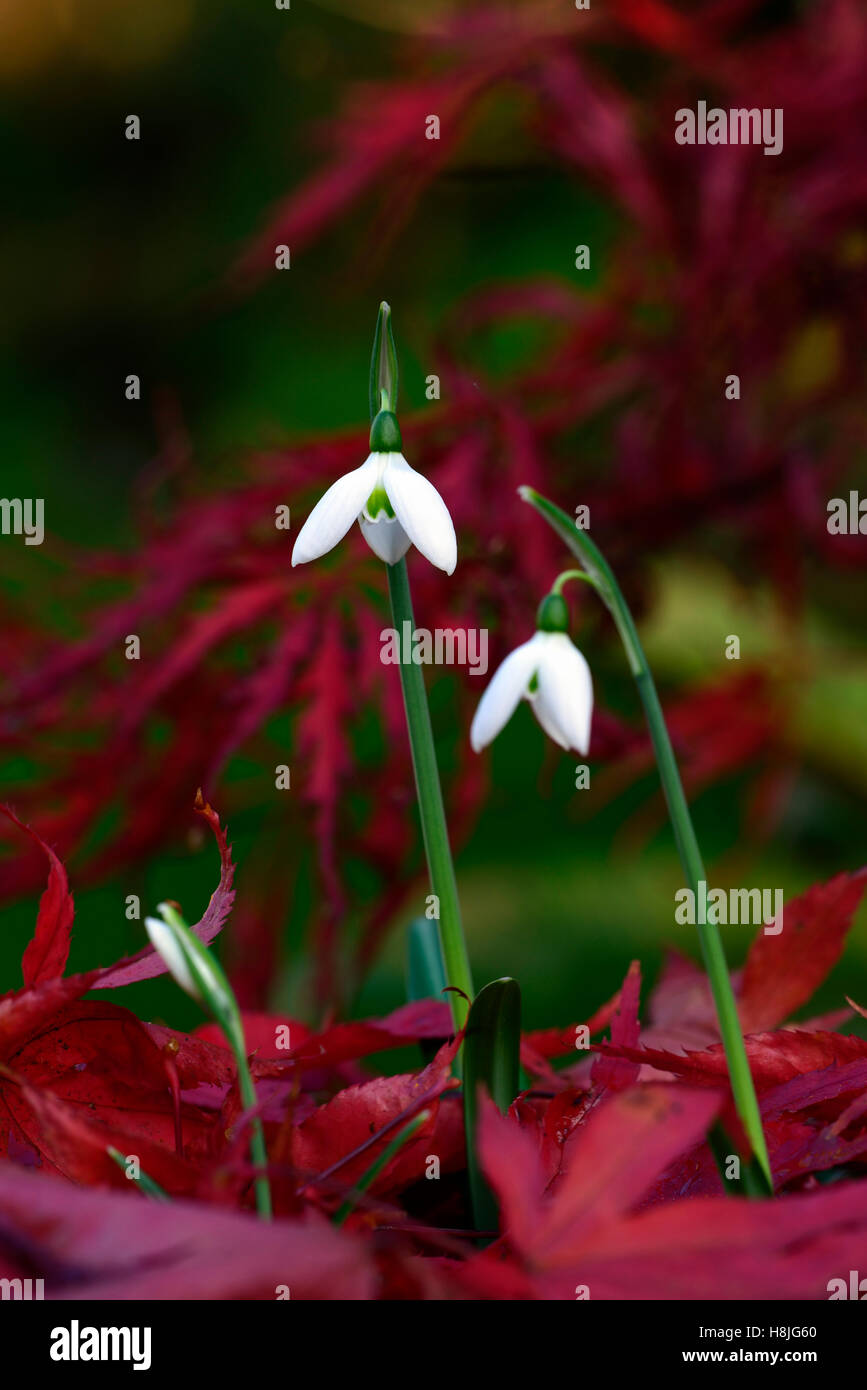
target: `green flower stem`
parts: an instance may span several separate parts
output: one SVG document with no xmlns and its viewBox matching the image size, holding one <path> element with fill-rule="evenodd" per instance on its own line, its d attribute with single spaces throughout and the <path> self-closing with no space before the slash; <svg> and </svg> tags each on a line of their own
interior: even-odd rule
<svg viewBox="0 0 867 1390">
<path fill-rule="evenodd" d="M 562 590 L 566 583 L 572 580 L 580 580 L 589 583 L 597 588 L 596 582 L 588 573 L 582 570 L 571 569 L 562 572 L 556 579 L 551 587 L 551 594 L 562 595 Z"/>
<path fill-rule="evenodd" d="M 161 1202 L 170 1203 L 172 1199 L 167 1192 L 141 1169 L 138 1179 L 132 1179 L 137 1187 L 146 1195 Z M 115 1146 L 107 1145 L 107 1152 L 116 1164 L 126 1173 L 127 1159 Z"/>
<path fill-rule="evenodd" d="M 520 488 L 520 495 L 544 517 L 581 563 L 614 618 L 643 704 L 680 859 L 688 885 L 697 898 L 699 882 L 708 881 L 655 684 L 630 611 L 607 561 L 586 533 L 578 529 L 567 514 L 529 487 Z M 697 925 L 701 948 L 713 996 L 736 1108 L 769 1192 L 772 1188 L 771 1170 L 756 1093 L 749 1065 L 721 937 L 716 922 Z"/>
<path fill-rule="evenodd" d="M 250 1151 L 254 1164 L 259 1171 L 255 1180 L 255 1191 L 257 1212 L 262 1219 L 271 1221 L 273 1213 L 270 1186 L 267 1175 L 267 1154 L 262 1123 L 256 1114 L 251 1120 Z M 238 1023 L 240 1040 L 230 1038 L 237 1063 L 241 1099 L 246 1110 L 254 1108 L 258 1102 L 256 1093 L 245 1051 L 242 1024 L 239 1016 Z"/>
<path fill-rule="evenodd" d="M 439 900 L 439 930 L 447 983 L 463 993 L 450 992 L 449 997 L 456 1031 L 463 1027 L 474 994 L 470 968 L 462 926 L 454 867 L 449 842 L 435 749 L 422 669 L 410 660 L 400 663 L 401 682 L 425 849 L 432 891 Z M 406 562 L 403 558 L 397 564 L 386 566 L 393 625 L 398 632 L 403 632 L 402 623 L 409 622 L 414 631 L 414 621 Z"/>
<path fill-rule="evenodd" d="M 431 1111 L 423 1110 L 408 1123 L 386 1147 L 379 1156 L 354 1185 L 354 1194 L 344 1202 L 335 1214 L 333 1220 L 335 1225 L 342 1225 L 356 1204 L 357 1196 L 367 1190 L 379 1174 L 409 1139 L 413 1137 L 429 1118 Z"/>
</svg>

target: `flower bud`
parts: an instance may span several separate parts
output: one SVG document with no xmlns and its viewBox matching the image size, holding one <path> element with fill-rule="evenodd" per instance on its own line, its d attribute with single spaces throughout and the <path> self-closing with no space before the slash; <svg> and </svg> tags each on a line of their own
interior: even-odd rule
<svg viewBox="0 0 867 1390">
<path fill-rule="evenodd" d="M 191 997 L 204 1006 L 226 1031 L 237 1032 L 240 1026 L 237 1004 L 228 981 L 216 958 L 192 931 L 172 904 L 162 902 L 158 907 L 161 918 L 147 917 L 144 924 L 152 945 L 163 960 L 176 983 Z"/>
</svg>

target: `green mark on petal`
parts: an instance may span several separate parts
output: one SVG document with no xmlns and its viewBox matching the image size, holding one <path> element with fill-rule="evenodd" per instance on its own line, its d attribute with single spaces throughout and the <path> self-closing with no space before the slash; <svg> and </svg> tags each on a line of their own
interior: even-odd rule
<svg viewBox="0 0 867 1390">
<path fill-rule="evenodd" d="M 365 507 L 365 512 L 370 519 L 374 520 L 380 512 L 384 512 L 390 518 L 394 518 L 395 514 L 384 487 L 376 487 L 369 497 Z"/>
</svg>

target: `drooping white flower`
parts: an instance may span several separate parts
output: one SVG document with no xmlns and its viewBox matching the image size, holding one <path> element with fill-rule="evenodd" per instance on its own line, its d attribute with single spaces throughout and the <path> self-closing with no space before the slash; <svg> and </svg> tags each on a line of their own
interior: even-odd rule
<svg viewBox="0 0 867 1390">
<path fill-rule="evenodd" d="M 336 546 L 357 519 L 367 542 L 379 558 L 392 565 L 401 559 L 412 543 L 433 564 L 450 575 L 456 567 L 457 547 L 453 523 L 444 501 L 432 484 L 409 465 L 402 453 L 399 427 L 394 413 L 384 410 L 375 418 L 371 431 L 371 452 L 364 464 L 337 480 L 315 506 L 296 539 L 292 556 L 292 566 L 314 560 Z"/>
<path fill-rule="evenodd" d="M 568 635 L 568 611 L 561 595 L 548 595 L 540 608 L 539 627 L 534 636 L 510 653 L 497 669 L 477 708 L 470 731 L 471 746 L 477 753 L 495 738 L 511 717 L 522 698 L 528 700 L 541 727 L 560 746 L 586 755 L 589 748 L 593 701 L 592 679 L 588 663 Z"/>
</svg>

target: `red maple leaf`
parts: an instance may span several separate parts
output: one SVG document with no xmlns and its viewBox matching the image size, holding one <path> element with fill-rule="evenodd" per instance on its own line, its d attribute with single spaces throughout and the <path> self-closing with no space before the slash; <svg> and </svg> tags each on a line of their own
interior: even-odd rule
<svg viewBox="0 0 867 1390">
<path fill-rule="evenodd" d="M 8 807 L 0 805 L 0 811 L 39 846 L 48 860 L 49 866 L 48 882 L 40 901 L 34 935 L 24 952 L 22 970 L 25 986 L 31 986 L 63 975 L 68 959 L 74 910 L 73 897 L 69 890 L 65 868 L 54 852 L 35 831 L 21 822 Z"/>
<path fill-rule="evenodd" d="M 303 1219 L 266 1224 L 247 1214 L 223 1212 L 182 1201 L 166 1205 L 143 1199 L 139 1194 L 76 1190 L 69 1183 L 34 1177 L 9 1164 L 0 1164 L 0 1273 L 5 1277 L 36 1275 L 45 1278 L 47 1299 L 129 1300 L 330 1299 L 362 1299 L 374 1297 L 377 1286 L 376 1270 L 368 1246 L 308 1211 Z"/>
<path fill-rule="evenodd" d="M 670 1085 L 643 1086 L 619 1094 L 600 1107 L 569 1141 L 569 1166 L 547 1193 L 537 1140 L 490 1105 L 484 1108 L 481 1130 L 483 1163 L 501 1203 L 505 1240 L 524 1274 L 524 1296 L 572 1300 L 588 1289 L 591 1299 L 827 1298 L 827 1280 L 856 1265 L 867 1233 L 867 1187 L 851 1183 L 810 1196 L 788 1196 L 764 1203 L 729 1197 L 690 1198 L 639 1211 L 640 1201 L 669 1162 L 699 1146 L 717 1103 L 714 1097 Z M 492 1263 L 506 1258 L 502 1246 L 471 1260 L 462 1275 L 468 1288 L 485 1289 Z"/>
</svg>

